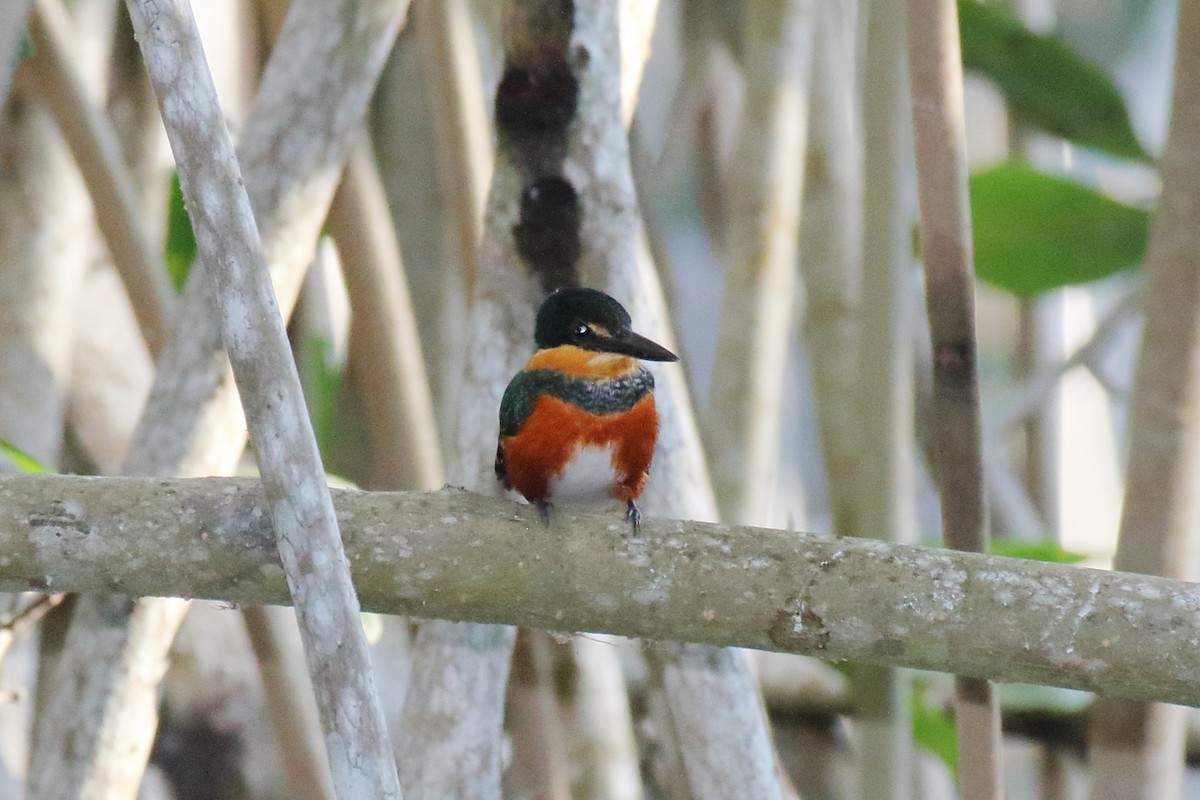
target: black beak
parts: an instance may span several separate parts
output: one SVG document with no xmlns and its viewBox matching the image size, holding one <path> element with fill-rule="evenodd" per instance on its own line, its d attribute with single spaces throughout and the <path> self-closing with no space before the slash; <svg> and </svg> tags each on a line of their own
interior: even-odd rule
<svg viewBox="0 0 1200 800">
<path fill-rule="evenodd" d="M 673 353 L 655 342 L 631 331 L 627 333 L 620 333 L 604 341 L 603 346 L 604 351 L 632 356 L 642 360 L 664 362 L 678 361 L 678 357 Z"/>
</svg>

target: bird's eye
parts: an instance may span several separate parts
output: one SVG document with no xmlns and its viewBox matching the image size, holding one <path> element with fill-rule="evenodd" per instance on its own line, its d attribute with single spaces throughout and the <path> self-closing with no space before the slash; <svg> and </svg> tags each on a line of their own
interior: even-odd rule
<svg viewBox="0 0 1200 800">
<path fill-rule="evenodd" d="M 585 324 L 581 323 L 576 325 L 574 332 L 576 336 L 586 336 L 591 333 L 591 329 Z"/>
</svg>

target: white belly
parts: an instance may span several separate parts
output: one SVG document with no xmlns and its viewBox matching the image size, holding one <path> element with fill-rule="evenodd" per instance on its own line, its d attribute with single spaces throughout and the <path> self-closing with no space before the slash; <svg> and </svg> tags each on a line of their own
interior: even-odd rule
<svg viewBox="0 0 1200 800">
<path fill-rule="evenodd" d="M 611 445 L 599 446 L 580 446 L 575 452 L 574 457 L 564 469 L 563 473 L 550 484 L 550 502 L 577 505 L 611 504 L 616 502 L 613 493 L 617 478 Z"/>
</svg>

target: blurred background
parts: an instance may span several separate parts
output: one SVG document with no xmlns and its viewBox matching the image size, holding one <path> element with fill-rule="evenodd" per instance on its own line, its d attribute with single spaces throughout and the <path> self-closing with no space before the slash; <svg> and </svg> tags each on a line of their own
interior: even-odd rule
<svg viewBox="0 0 1200 800">
<path fill-rule="evenodd" d="M 754 1 L 620 0 L 623 57 L 646 65 L 627 87 L 630 156 L 649 251 L 658 269 L 722 513 L 729 520 L 803 531 L 939 544 L 938 500 L 930 474 L 930 356 L 917 244 L 917 208 L 902 5 L 894 0 L 786 2 L 783 27 L 754 25 Z M 1140 330 L 1139 289 L 1171 99 L 1177 0 L 963 0 L 959 5 L 964 65 L 987 491 L 996 553 L 1108 567 L 1115 551 L 1122 507 L 1126 415 Z M 112 124 L 136 187 L 141 223 L 179 290 L 196 253 L 166 140 L 123 6 L 114 0 L 6 2 L 0 21 L 4 113 L 0 139 L 0 469 L 117 474 L 153 379 L 154 363 L 97 221 L 105 210 L 81 175 L 79 154 L 36 39 L 21 32 L 25 7 L 66 9 L 61 29 L 89 101 Z M 494 156 L 490 109 L 503 64 L 503 4 L 479 0 L 415 0 L 370 104 L 366 144 L 370 180 L 343 183 L 289 328 L 330 478 L 367 488 L 427 488 L 389 444 L 377 317 L 368 319 L 344 263 L 375 257 L 391 277 L 379 285 L 412 328 L 401 333 L 425 374 L 438 441 L 453 442 L 483 206 Z M 162 692 L 161 723 L 141 797 L 152 798 L 321 797 L 325 785 L 297 786 L 265 715 L 262 672 L 238 615 L 197 603 L 176 642 Z M 802 798 L 865 797 L 863 786 L 891 783 L 891 797 L 956 797 L 951 676 L 906 673 L 899 725 L 911 770 L 878 777 L 855 714 L 854 669 L 801 657 L 754 655 L 782 764 Z M 596 796 L 574 783 L 577 758 L 546 745 L 573 685 L 570 638 L 522 633 L 509 692 L 506 797 Z M 1002 686 L 1006 797 L 1063 800 L 1088 796 L 1088 694 L 1044 687 Z M 206 0 L 192 4 L 234 138 L 245 123 L 288 0 Z M 14 626 L 0 665 L 0 797 L 20 798 L 38 700 L 37 667 L 55 627 Z M 732 368 L 720 344 L 754 323 L 728 317 L 749 250 L 760 277 L 780 281 L 771 306 L 785 333 L 769 343 L 777 380 L 747 377 L 738 396 L 714 376 Z M 650 676 L 636 646 L 606 637 L 589 638 L 621 653 L 643 780 L 625 797 L 683 797 L 657 766 Z M 394 717 L 404 699 L 409 623 L 367 615 L 381 689 Z M 760 409 L 760 426 L 743 432 L 727 413 L 731 403 Z M 754 469 L 722 464 L 733 440 L 746 447 Z M 1188 725 L 1187 761 L 1200 761 L 1200 716 Z M 298 640 L 287 641 L 279 658 L 302 664 Z M 764 178 L 745 179 L 746 164 L 761 156 Z M 567 795 L 555 780 L 554 758 L 565 760 Z M 1187 796 L 1200 797 L 1200 774 L 1188 769 Z"/>
</svg>

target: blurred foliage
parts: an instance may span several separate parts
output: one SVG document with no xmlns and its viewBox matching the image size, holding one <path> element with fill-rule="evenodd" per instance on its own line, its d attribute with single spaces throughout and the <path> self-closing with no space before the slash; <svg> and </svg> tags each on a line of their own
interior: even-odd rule
<svg viewBox="0 0 1200 800">
<path fill-rule="evenodd" d="M 1149 213 L 1121 204 L 1069 180 L 1045 175 L 1022 163 L 1009 162 L 972 176 L 970 183 L 971 207 L 977 275 L 980 279 L 1019 296 L 1030 296 L 1055 288 L 1092 281 L 1139 265 L 1146 249 L 1149 229 Z"/>
<path fill-rule="evenodd" d="M 53 471 L 19 448 L 9 442 L 0 440 L 0 453 L 10 461 L 19 472 L 31 474 L 47 474 Z"/>
<path fill-rule="evenodd" d="M 926 685 L 923 681 L 915 680 L 912 687 L 912 721 L 914 742 L 937 756 L 946 766 L 953 776 L 957 776 L 958 758 L 956 727 L 951 717 L 944 709 L 932 705 L 927 701 Z"/>
<path fill-rule="evenodd" d="M 168 220 L 166 240 L 166 260 L 168 272 L 173 285 L 178 292 L 182 291 L 197 253 L 197 247 L 191 223 L 186 208 L 177 173 L 172 173 L 168 210 Z"/>
<path fill-rule="evenodd" d="M 343 369 L 334 365 L 331 356 L 331 344 L 323 336 L 313 335 L 305 340 L 299 364 L 299 373 L 307 406 L 323 462 L 329 463 L 330 447 L 333 442 L 339 396 L 343 380 Z"/>
<path fill-rule="evenodd" d="M 1134 134 L 1126 107 L 1119 91 L 1101 71 L 1078 55 L 1059 37 L 1034 34 L 1006 12 L 973 0 L 958 0 L 963 65 L 965 69 L 977 71 L 994 81 L 1006 97 L 1010 113 L 1016 122 L 1122 158 L 1151 161 Z"/>
<path fill-rule="evenodd" d="M 999 538 L 992 538 L 988 549 L 991 554 L 1005 557 L 1055 563 L 1071 564 L 1085 561 L 1087 556 L 1066 550 L 1055 543 L 1047 541 L 1039 542 L 1028 542 Z"/>
</svg>

